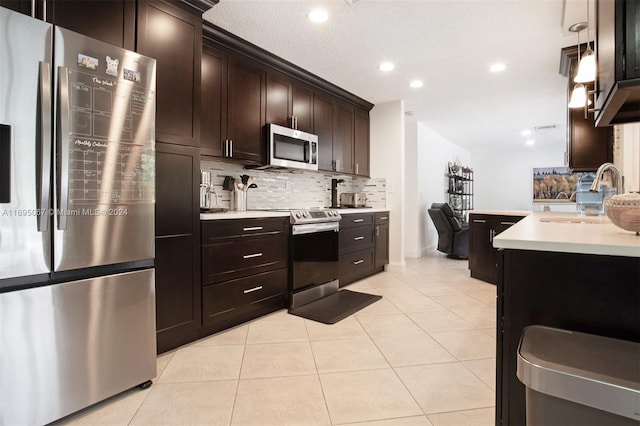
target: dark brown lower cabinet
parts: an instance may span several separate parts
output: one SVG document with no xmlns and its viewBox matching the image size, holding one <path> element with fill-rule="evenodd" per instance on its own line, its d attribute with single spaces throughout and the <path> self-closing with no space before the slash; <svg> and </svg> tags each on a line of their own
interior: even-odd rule
<svg viewBox="0 0 640 426">
<path fill-rule="evenodd" d="M 389 212 L 365 213 L 355 213 L 351 214 L 342 212 L 342 219 L 340 223 L 339 260 L 339 278 L 341 287 L 371 275 L 384 269 L 384 265 L 388 263 L 389 253 Z"/>
<path fill-rule="evenodd" d="M 470 213 L 469 218 L 469 267 L 471 277 L 479 279 L 493 284 L 497 284 L 497 250 L 493 246 L 493 240 L 495 236 L 507 229 L 525 217 L 521 216 Z"/>
<path fill-rule="evenodd" d="M 227 219 L 201 222 L 202 291 L 203 299 L 203 323 L 202 336 L 213 333 L 285 307 L 287 294 L 289 216 L 285 217 L 252 219 Z"/>
<path fill-rule="evenodd" d="M 375 214 L 374 220 L 375 226 L 375 246 L 374 244 L 375 253 L 374 266 L 375 272 L 380 272 L 384 270 L 384 266 L 389 263 L 389 218 L 390 220 L 389 212 L 381 212 Z"/>
<path fill-rule="evenodd" d="M 156 261 L 156 315 L 157 341 L 158 353 L 164 352 L 195 339 L 201 326 L 200 249 L 199 216 L 199 149 L 162 143 L 156 143 Z"/>
<path fill-rule="evenodd" d="M 496 425 L 525 425 L 525 387 L 516 376 L 517 351 L 522 331 L 528 325 L 541 325 L 631 341 L 640 342 L 640 258 L 629 257 L 504 249 L 499 251 L 499 277 L 497 289 L 496 414 Z"/>
</svg>

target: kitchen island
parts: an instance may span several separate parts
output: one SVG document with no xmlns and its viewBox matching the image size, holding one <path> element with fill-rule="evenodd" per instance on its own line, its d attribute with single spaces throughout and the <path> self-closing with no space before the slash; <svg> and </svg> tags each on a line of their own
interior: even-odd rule
<svg viewBox="0 0 640 426">
<path fill-rule="evenodd" d="M 545 212 L 531 214 L 494 238 L 494 247 L 501 249 L 498 261 L 496 382 L 496 425 L 525 425 L 525 387 L 516 377 L 517 348 L 522 331 L 526 326 L 536 324 L 639 342 L 640 334 L 640 237 L 616 227 L 604 216 L 591 217 L 574 214 Z"/>
</svg>

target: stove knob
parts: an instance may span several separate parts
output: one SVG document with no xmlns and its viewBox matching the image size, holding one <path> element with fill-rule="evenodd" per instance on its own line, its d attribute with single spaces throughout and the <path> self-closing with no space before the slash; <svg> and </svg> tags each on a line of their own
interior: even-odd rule
<svg viewBox="0 0 640 426">
<path fill-rule="evenodd" d="M 310 218 L 311 217 L 310 212 L 306 211 L 305 210 L 304 215 L 306 218 Z"/>
<path fill-rule="evenodd" d="M 295 217 L 300 218 L 302 217 L 302 215 L 300 211 L 298 211 L 295 213 Z"/>
</svg>

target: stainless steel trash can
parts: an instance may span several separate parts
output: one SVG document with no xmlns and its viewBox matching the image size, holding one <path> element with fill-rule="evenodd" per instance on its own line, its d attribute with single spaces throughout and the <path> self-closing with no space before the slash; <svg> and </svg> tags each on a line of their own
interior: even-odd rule
<svg viewBox="0 0 640 426">
<path fill-rule="evenodd" d="M 517 377 L 526 387 L 526 422 L 527 426 L 542 425 L 546 426 L 589 425 L 597 426 L 608 425 L 640 425 L 640 344 L 633 342 L 576 332 L 535 325 L 523 330 L 518 350 L 517 367 Z"/>
</svg>

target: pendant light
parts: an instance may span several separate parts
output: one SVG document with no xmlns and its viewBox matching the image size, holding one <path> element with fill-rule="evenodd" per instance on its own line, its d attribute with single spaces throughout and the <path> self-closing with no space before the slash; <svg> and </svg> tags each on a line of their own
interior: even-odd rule
<svg viewBox="0 0 640 426">
<path fill-rule="evenodd" d="M 574 77 L 574 82 L 579 83 L 584 83 L 591 82 L 595 81 L 596 73 L 596 64 L 595 55 L 593 51 L 590 46 L 589 37 L 589 1 L 587 0 L 587 49 L 579 62 L 578 71 L 575 78 Z"/>
<path fill-rule="evenodd" d="M 591 104 L 591 100 L 587 101 L 587 89 L 585 85 L 581 83 L 579 83 L 574 86 L 568 106 L 570 108 L 580 108 L 585 107 L 585 103 Z M 569 31 L 578 33 L 578 58 L 579 64 L 581 61 L 580 48 L 580 32 L 585 29 L 588 28 L 588 24 L 585 22 L 581 22 L 572 25 L 569 29 Z"/>
</svg>

